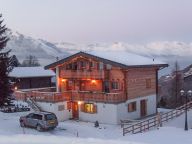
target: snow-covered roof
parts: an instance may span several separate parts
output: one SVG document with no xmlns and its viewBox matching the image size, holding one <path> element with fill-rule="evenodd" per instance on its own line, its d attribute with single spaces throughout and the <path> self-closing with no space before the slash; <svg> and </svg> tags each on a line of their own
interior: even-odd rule
<svg viewBox="0 0 192 144">
<path fill-rule="evenodd" d="M 147 57 L 138 55 L 136 54 L 126 52 L 122 51 L 91 51 L 89 52 L 79 52 L 75 54 L 63 59 L 46 66 L 45 65 L 45 69 L 53 68 L 57 66 L 58 65 L 60 65 L 74 57 L 78 56 L 93 57 L 105 63 L 107 63 L 125 68 L 128 67 L 142 67 L 151 66 L 166 67 L 169 65 L 165 63 L 152 58 Z"/>
<path fill-rule="evenodd" d="M 187 77 L 192 75 L 192 68 L 190 68 L 189 71 L 188 70 L 185 74 L 184 72 L 184 77 Z"/>
<path fill-rule="evenodd" d="M 93 51 L 89 52 L 86 52 L 86 53 L 99 57 L 112 61 L 128 66 L 139 65 L 147 65 L 162 64 L 166 64 L 166 63 L 159 61 L 155 59 L 142 56 L 131 53 L 120 51 Z"/>
<path fill-rule="evenodd" d="M 10 77 L 22 78 L 35 77 L 50 77 L 55 76 L 55 73 L 51 70 L 45 70 L 44 67 L 15 67 L 9 74 Z"/>
</svg>

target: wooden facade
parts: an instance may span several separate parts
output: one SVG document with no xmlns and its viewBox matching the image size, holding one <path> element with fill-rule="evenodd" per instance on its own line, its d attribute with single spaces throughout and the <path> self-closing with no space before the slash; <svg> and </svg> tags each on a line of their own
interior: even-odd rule
<svg viewBox="0 0 192 144">
<path fill-rule="evenodd" d="M 81 52 L 76 54 L 54 63 L 45 67 L 47 69 L 56 69 L 57 79 L 57 92 L 52 92 L 50 95 L 50 92 L 41 94 L 41 92 L 33 92 L 37 94 L 30 93 L 38 100 L 41 96 L 45 98 L 45 101 L 61 101 L 66 99 L 74 101 L 91 101 L 95 102 L 116 103 L 121 103 L 133 99 L 146 96 L 152 95 L 156 95 L 158 91 L 157 84 L 157 73 L 159 69 L 168 66 L 167 64 L 147 65 L 141 65 L 127 66 L 123 64 L 115 62 L 88 54 Z M 49 95 L 54 96 L 49 98 Z M 60 97 L 57 96 L 60 95 Z"/>
<path fill-rule="evenodd" d="M 50 87 L 54 86 L 54 85 L 51 80 L 52 77 L 31 77 L 27 78 L 11 78 L 12 80 L 13 83 L 14 81 L 14 87 L 18 89 L 30 89 L 39 88 Z"/>
<path fill-rule="evenodd" d="M 108 101 L 109 103 L 114 102 L 114 103 L 121 102 L 136 98 L 150 95 L 157 94 L 158 90 L 157 85 L 157 73 L 160 68 L 168 66 L 165 64 L 159 65 L 125 66 L 125 65 L 101 58 L 88 54 L 81 52 L 55 63 L 48 66 L 45 68 L 53 69 L 58 68 L 58 81 L 57 86 L 59 92 L 64 93 L 71 92 L 71 96 L 78 100 L 85 100 L 84 97 L 91 98 L 92 101 L 101 101 L 106 102 L 105 98 L 105 95 L 109 95 L 115 101 Z"/>
</svg>

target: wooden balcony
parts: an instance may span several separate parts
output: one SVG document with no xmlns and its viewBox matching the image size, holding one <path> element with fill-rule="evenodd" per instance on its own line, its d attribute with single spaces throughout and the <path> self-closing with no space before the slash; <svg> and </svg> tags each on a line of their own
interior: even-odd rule
<svg viewBox="0 0 192 144">
<path fill-rule="evenodd" d="M 38 102 L 48 102 L 52 103 L 66 101 L 70 101 L 71 99 L 72 98 L 68 95 L 63 95 L 63 93 L 53 92 L 48 92 L 32 91 L 27 91 L 23 92 L 19 91 L 15 91 L 17 92 L 14 92 L 14 95 L 17 100 L 24 100 L 24 101 L 28 99 L 29 98 L 31 98 Z"/>
<path fill-rule="evenodd" d="M 52 92 L 48 92 L 32 91 L 24 92 L 16 91 L 14 94 L 17 100 L 25 100 L 28 98 L 32 98 L 36 101 L 41 102 L 50 102 L 52 103 L 66 101 L 79 101 L 96 102 L 114 103 L 117 103 L 124 102 L 126 99 L 124 94 L 122 93 L 107 93 L 97 92 L 79 91 L 67 91 L 62 93 Z"/>
<path fill-rule="evenodd" d="M 87 79 L 104 79 L 104 70 L 89 70 L 83 69 L 85 70 L 70 70 L 60 71 L 60 77 L 63 78 L 72 78 Z"/>
<path fill-rule="evenodd" d="M 72 91 L 70 92 L 64 92 L 64 95 L 69 95 L 71 96 L 71 100 L 74 101 L 80 101 L 95 102 L 99 102 L 114 103 L 118 103 L 122 102 L 126 100 L 125 95 L 122 93 L 108 93 L 98 92 L 82 91 Z"/>
</svg>

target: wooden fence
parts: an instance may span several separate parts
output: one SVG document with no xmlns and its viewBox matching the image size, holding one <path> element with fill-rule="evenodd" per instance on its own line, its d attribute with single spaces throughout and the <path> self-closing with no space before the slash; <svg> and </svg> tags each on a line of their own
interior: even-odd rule
<svg viewBox="0 0 192 144">
<path fill-rule="evenodd" d="M 149 118 L 145 120 L 138 122 L 135 123 L 126 127 L 124 126 L 126 125 L 122 125 L 123 129 L 123 136 L 125 136 L 125 134 L 130 133 L 134 134 L 144 132 L 150 129 L 150 128 L 157 127 L 158 127 L 163 124 L 163 123 L 168 121 L 174 118 L 179 116 L 185 112 L 185 107 L 186 105 L 182 105 L 184 106 L 181 106 L 175 109 L 165 113 L 161 114 L 160 114 L 159 118 L 157 115 L 151 118 Z M 192 102 L 188 102 L 187 105 L 187 108 L 190 109 L 192 108 Z"/>
</svg>

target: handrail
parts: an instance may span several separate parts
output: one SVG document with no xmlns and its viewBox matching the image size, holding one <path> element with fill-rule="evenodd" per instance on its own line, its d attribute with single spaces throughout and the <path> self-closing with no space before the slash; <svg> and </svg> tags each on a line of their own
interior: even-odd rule
<svg viewBox="0 0 192 144">
<path fill-rule="evenodd" d="M 155 116 L 144 120 L 131 125 L 127 127 L 124 127 L 124 125 L 120 125 L 123 127 L 123 136 L 125 136 L 125 134 L 130 133 L 134 133 L 132 134 L 139 133 L 143 132 L 147 130 L 148 130 L 153 127 L 160 126 L 160 122 L 162 124 L 164 122 L 170 121 L 169 120 L 179 116 L 185 112 L 185 107 L 186 105 L 188 109 L 192 108 L 192 101 L 190 102 L 188 102 L 187 105 L 185 104 L 179 107 L 174 110 L 161 114 L 160 115 L 160 121 L 157 116 L 157 115 Z"/>
<path fill-rule="evenodd" d="M 26 100 L 26 98 L 31 97 L 29 98 L 33 97 L 35 99 L 33 100 L 44 102 L 51 102 L 68 101 L 72 100 L 81 101 L 91 101 L 100 102 L 115 103 L 119 103 L 125 101 L 125 95 L 122 93 L 109 93 L 99 92 L 81 91 L 74 91 L 56 92 L 46 92 L 34 91 L 30 91 L 26 92 L 16 91 L 15 94 L 16 98 L 19 99 Z"/>
</svg>

